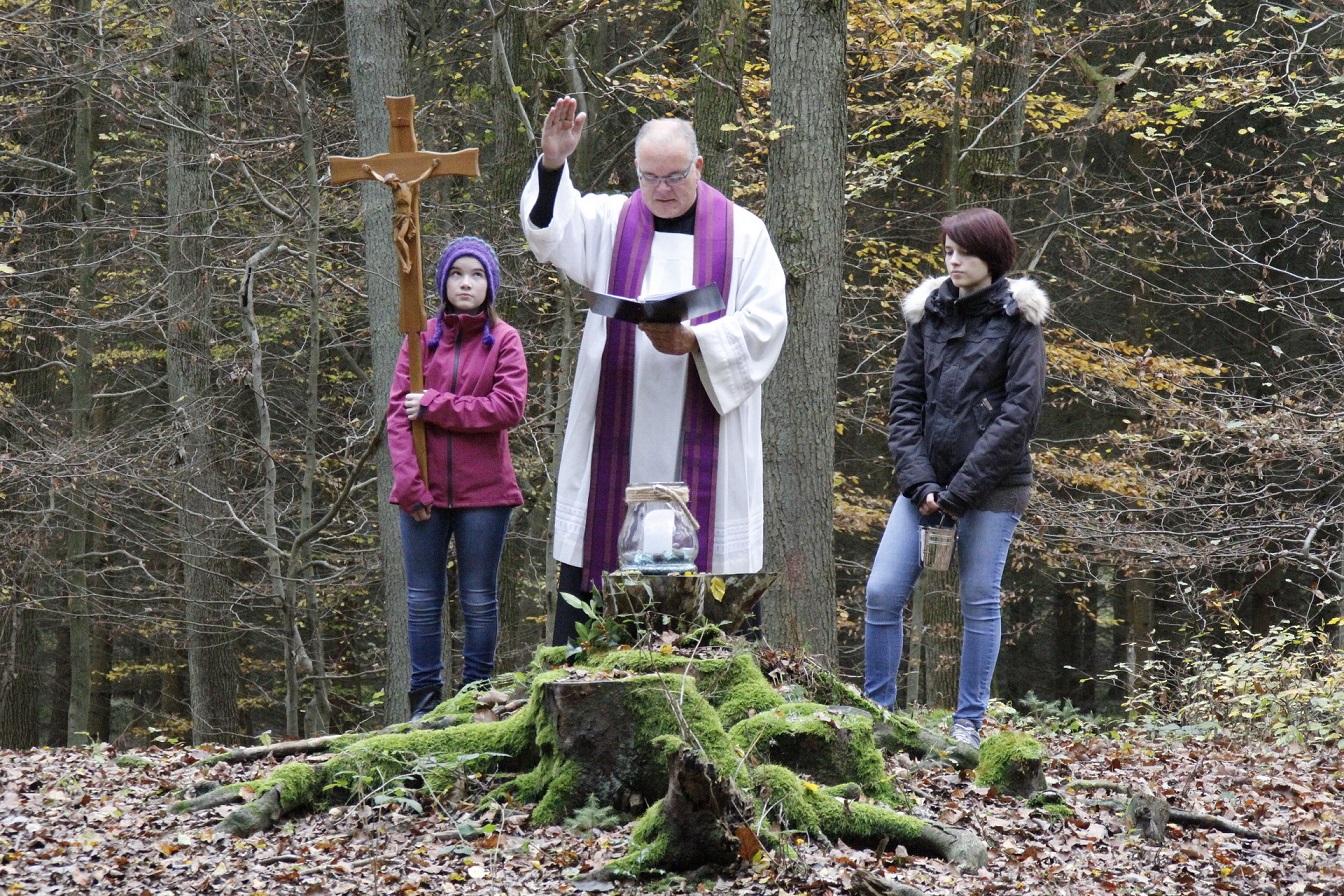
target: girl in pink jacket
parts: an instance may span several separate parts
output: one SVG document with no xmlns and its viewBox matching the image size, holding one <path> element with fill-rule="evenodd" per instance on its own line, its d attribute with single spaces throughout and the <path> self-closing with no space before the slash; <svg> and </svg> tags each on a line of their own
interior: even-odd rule
<svg viewBox="0 0 1344 896">
<path fill-rule="evenodd" d="M 475 237 L 460 237 L 445 247 L 437 267 L 436 288 L 441 310 L 421 338 L 425 391 L 411 392 L 407 347 L 403 345 L 391 388 L 387 413 L 387 434 L 394 479 L 391 501 L 399 506 L 407 590 L 411 675 L 409 695 L 412 719 L 418 719 L 439 704 L 443 693 L 441 612 L 446 591 L 447 552 L 450 539 L 455 545 L 459 593 L 465 625 L 463 685 L 487 679 L 493 674 L 498 628 L 498 571 L 511 510 L 522 503 L 509 450 L 509 430 L 521 422 L 529 377 L 518 331 L 500 319 L 494 307 L 500 281 L 499 261 L 491 245 Z M 429 482 L 422 481 L 413 445 L 411 420 L 424 421 Z"/>
</svg>

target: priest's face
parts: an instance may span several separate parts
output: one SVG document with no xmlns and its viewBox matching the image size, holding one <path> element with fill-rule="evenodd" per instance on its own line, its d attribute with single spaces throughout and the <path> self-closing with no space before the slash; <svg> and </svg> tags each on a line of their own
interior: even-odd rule
<svg viewBox="0 0 1344 896">
<path fill-rule="evenodd" d="M 703 162 L 677 133 L 668 129 L 658 129 L 641 141 L 636 150 L 636 166 L 643 198 L 653 215 L 662 218 L 675 218 L 687 212 L 695 203 Z"/>
</svg>

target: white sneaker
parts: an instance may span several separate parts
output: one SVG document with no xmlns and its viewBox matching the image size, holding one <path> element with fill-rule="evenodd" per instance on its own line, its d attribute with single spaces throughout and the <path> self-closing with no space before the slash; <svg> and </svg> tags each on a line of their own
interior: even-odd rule
<svg viewBox="0 0 1344 896">
<path fill-rule="evenodd" d="M 955 741 L 969 746 L 978 750 L 980 746 L 981 740 L 979 732 L 969 721 L 959 720 L 954 723 L 950 733 L 950 738 Z"/>
</svg>

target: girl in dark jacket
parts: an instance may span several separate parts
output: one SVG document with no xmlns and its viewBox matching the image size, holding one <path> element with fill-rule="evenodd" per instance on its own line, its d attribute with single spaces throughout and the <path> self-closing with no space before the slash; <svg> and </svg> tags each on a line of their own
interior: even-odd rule
<svg viewBox="0 0 1344 896">
<path fill-rule="evenodd" d="M 448 244 L 440 258 L 435 282 L 441 310 L 422 338 L 425 389 L 421 392 L 410 391 L 408 350 L 404 343 L 391 388 L 387 413 L 387 436 L 394 477 L 391 501 L 401 507 L 401 530 L 408 595 L 408 623 L 411 666 L 410 705 L 413 720 L 439 704 L 443 690 L 441 613 L 446 590 L 447 549 L 451 539 L 455 544 L 459 593 L 464 619 L 463 684 L 489 679 L 493 671 L 498 631 L 497 576 L 511 509 L 523 503 L 509 452 L 508 431 L 522 421 L 529 379 L 519 333 L 498 317 L 494 305 L 500 282 L 499 263 L 491 246 L 478 238 L 464 236 Z M 411 420 L 424 420 L 429 481 L 422 481 L 414 450 Z"/>
<path fill-rule="evenodd" d="M 1027 504 L 1033 475 L 1029 447 L 1044 395 L 1045 355 L 1041 326 L 1048 315 L 1049 300 L 1033 280 L 1006 278 L 1016 258 L 1016 243 L 1004 219 L 991 209 L 967 209 L 943 220 L 942 231 L 948 277 L 926 280 L 902 302 L 909 331 L 894 373 L 890 410 L 889 440 L 899 492 L 867 582 L 865 625 L 865 693 L 882 707 L 895 707 L 903 638 L 903 612 L 921 570 L 919 535 L 921 524 L 955 520 L 964 634 L 953 738 L 977 747 L 1001 638 L 1000 583 L 1014 530 Z"/>
</svg>

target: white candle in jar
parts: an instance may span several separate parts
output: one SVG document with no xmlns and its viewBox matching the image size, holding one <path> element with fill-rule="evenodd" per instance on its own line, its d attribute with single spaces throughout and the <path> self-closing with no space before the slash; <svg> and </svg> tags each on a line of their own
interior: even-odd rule
<svg viewBox="0 0 1344 896">
<path fill-rule="evenodd" d="M 645 551 L 652 554 L 666 553 L 673 548 L 676 519 L 674 509 L 664 507 L 650 509 L 644 518 L 643 533 L 643 543 Z"/>
</svg>

